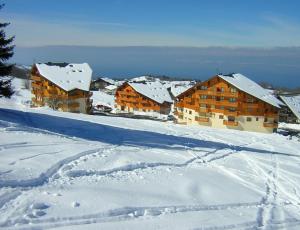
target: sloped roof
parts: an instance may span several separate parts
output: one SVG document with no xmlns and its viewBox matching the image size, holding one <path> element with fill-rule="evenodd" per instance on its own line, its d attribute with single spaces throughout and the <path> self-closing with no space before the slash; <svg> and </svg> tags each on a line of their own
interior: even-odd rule
<svg viewBox="0 0 300 230">
<path fill-rule="evenodd" d="M 290 109 L 299 120 L 300 120 L 300 95 L 295 95 L 291 96 L 280 96 L 280 97 L 284 102 Z"/>
<path fill-rule="evenodd" d="M 170 95 L 168 91 L 159 81 L 154 81 L 156 82 L 137 83 L 129 82 L 127 83 L 135 90 L 139 93 L 161 104 L 165 102 L 173 103 Z"/>
<path fill-rule="evenodd" d="M 89 91 L 92 75 L 92 71 L 90 67 L 87 63 L 77 64 L 68 64 L 67 62 L 65 66 L 52 64 L 51 65 L 47 64 L 35 64 L 40 74 L 47 79 L 63 89 L 67 91 L 70 91 L 74 89 L 80 89 L 85 91 Z"/>
<path fill-rule="evenodd" d="M 101 78 L 102 80 L 112 85 L 114 85 L 116 83 L 115 80 L 105 77 Z"/>
<path fill-rule="evenodd" d="M 115 85 L 109 85 L 105 87 L 105 89 L 110 90 L 114 90 L 118 87 Z"/>
<path fill-rule="evenodd" d="M 171 86 L 171 92 L 175 98 L 176 97 L 178 96 L 189 89 L 193 87 L 194 86 L 188 85 L 184 86 Z"/>
<path fill-rule="evenodd" d="M 265 89 L 256 83 L 245 76 L 241 74 L 237 73 L 238 74 L 224 75 L 217 75 L 224 80 L 242 91 L 243 91 L 263 101 L 276 107 L 280 108 L 281 105 L 283 105 L 282 102 L 266 89 Z"/>
</svg>

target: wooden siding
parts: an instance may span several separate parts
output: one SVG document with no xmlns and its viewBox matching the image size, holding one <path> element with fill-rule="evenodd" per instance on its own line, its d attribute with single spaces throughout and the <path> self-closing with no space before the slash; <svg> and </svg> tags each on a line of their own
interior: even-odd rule
<svg viewBox="0 0 300 230">
<path fill-rule="evenodd" d="M 117 89 L 115 95 L 116 99 L 115 100 L 116 104 L 122 108 L 126 107 L 135 110 L 147 112 L 152 111 L 164 114 L 168 114 L 170 109 L 171 103 L 165 103 L 161 104 L 135 91 L 133 87 L 126 83 L 125 83 Z"/>
<path fill-rule="evenodd" d="M 250 95 L 245 92 L 238 89 L 233 86 L 217 76 L 215 76 L 207 81 L 199 83 L 192 88 L 177 97 L 177 100 L 175 104 L 175 108 L 181 110 L 184 108 L 193 110 L 200 113 L 203 113 L 203 116 L 206 116 L 206 114 L 219 113 L 229 116 L 235 117 L 242 116 L 263 116 L 266 118 L 274 118 L 274 122 L 271 126 L 268 122 L 265 127 L 277 127 L 279 109 L 261 100 Z M 237 124 L 233 122 L 227 122 L 227 121 L 223 124 L 230 126 L 236 126 Z"/>
<path fill-rule="evenodd" d="M 31 84 L 32 88 L 31 92 L 34 96 L 32 99 L 33 106 L 45 106 L 46 104 L 53 108 L 55 108 L 64 111 L 77 112 L 79 111 L 80 103 L 73 100 L 81 99 L 85 100 L 86 106 L 86 113 L 90 113 L 92 108 L 92 101 L 90 98 L 92 95 L 92 93 L 77 89 L 70 91 L 66 91 L 61 88 L 44 77 L 40 74 L 35 66 L 33 66 L 31 72 L 31 79 L 32 83 Z"/>
</svg>

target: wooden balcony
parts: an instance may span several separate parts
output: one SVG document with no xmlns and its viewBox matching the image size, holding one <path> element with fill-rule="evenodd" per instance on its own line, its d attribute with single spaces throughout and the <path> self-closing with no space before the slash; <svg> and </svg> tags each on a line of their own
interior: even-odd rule
<svg viewBox="0 0 300 230">
<path fill-rule="evenodd" d="M 35 75 L 31 75 L 31 80 L 37 81 L 41 81 L 43 79 L 40 77 Z"/>
<path fill-rule="evenodd" d="M 215 104 L 215 99 L 201 99 L 200 97 L 199 102 L 201 104 Z"/>
<path fill-rule="evenodd" d="M 39 83 L 32 82 L 31 87 L 32 85 L 32 88 L 36 89 L 40 89 L 40 90 L 44 88 L 42 85 L 43 84 L 37 84 Z"/>
<path fill-rule="evenodd" d="M 238 126 L 238 122 L 234 121 L 223 120 L 223 124 L 227 126 Z"/>
<path fill-rule="evenodd" d="M 207 117 L 196 117 L 195 120 L 199 122 L 205 122 L 205 123 L 209 122 L 209 118 Z"/>
<path fill-rule="evenodd" d="M 236 92 L 234 93 L 226 91 L 222 92 L 209 90 L 197 90 L 197 94 L 202 95 L 220 96 L 229 97 L 237 98 L 238 97 L 238 93 Z"/>
<path fill-rule="evenodd" d="M 265 113 L 264 115 L 265 117 L 278 118 L 279 114 L 277 113 Z"/>
<path fill-rule="evenodd" d="M 273 128 L 277 128 L 278 127 L 278 123 L 272 123 L 264 122 L 263 125 L 265 127 Z"/>
<path fill-rule="evenodd" d="M 238 116 L 239 115 L 238 111 L 236 111 L 224 110 L 223 114 L 224 112 L 224 115 L 229 116 Z"/>
<path fill-rule="evenodd" d="M 209 108 L 200 107 L 198 111 L 198 112 L 202 113 L 206 113 L 211 111 L 210 110 Z"/>
<path fill-rule="evenodd" d="M 222 106 L 237 107 L 238 107 L 238 102 L 231 102 L 227 100 L 222 100 L 218 101 L 216 100 L 214 104 L 217 105 Z"/>
<path fill-rule="evenodd" d="M 259 104 L 255 103 L 249 103 L 243 102 L 242 105 L 243 108 L 250 108 L 255 109 L 260 108 Z"/>
<path fill-rule="evenodd" d="M 119 92 L 121 91 L 117 92 L 120 96 L 136 96 L 138 95 L 134 92 Z"/>
</svg>

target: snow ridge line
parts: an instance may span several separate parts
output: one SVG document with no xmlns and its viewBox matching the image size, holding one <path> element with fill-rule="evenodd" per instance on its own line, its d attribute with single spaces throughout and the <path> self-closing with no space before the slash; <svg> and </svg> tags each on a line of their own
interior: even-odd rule
<svg viewBox="0 0 300 230">
<path fill-rule="evenodd" d="M 51 166 L 46 172 L 42 173 L 36 178 L 29 179 L 25 180 L 0 180 L 0 188 L 7 187 L 13 187 L 11 188 L 20 187 L 31 187 L 40 186 L 47 182 L 53 175 L 57 173 L 62 166 L 71 162 L 81 157 L 98 152 L 102 151 L 106 149 L 106 148 L 101 147 L 103 148 L 98 148 L 81 152 L 77 154 L 64 159 Z"/>
<path fill-rule="evenodd" d="M 211 205 L 188 205 L 170 206 L 148 207 L 126 207 L 110 210 L 106 212 L 102 212 L 98 213 L 79 216 L 61 217 L 52 218 L 44 219 L 30 219 L 32 224 L 29 228 L 31 229 L 35 227 L 34 225 L 41 225 L 43 229 L 63 226 L 83 224 L 101 223 L 102 222 L 119 221 L 136 218 L 144 216 L 156 216 L 177 213 L 193 212 L 204 211 L 215 211 L 231 209 L 237 209 L 244 208 L 257 207 L 261 204 L 258 202 L 251 202 L 247 203 L 235 203 L 231 204 Z M 7 228 L 13 226 L 18 223 L 5 222 L 0 224 L 0 228 Z M 22 223 L 20 223 L 22 229 L 26 229 Z"/>
</svg>

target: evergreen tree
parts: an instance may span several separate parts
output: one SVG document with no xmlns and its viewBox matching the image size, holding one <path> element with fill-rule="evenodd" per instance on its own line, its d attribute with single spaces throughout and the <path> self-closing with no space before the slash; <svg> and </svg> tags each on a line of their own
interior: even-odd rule
<svg viewBox="0 0 300 230">
<path fill-rule="evenodd" d="M 4 96 L 6 97 L 10 97 L 13 93 L 13 91 L 11 87 L 11 79 L 6 76 L 10 74 L 10 73 L 12 69 L 13 65 L 7 64 L 6 63 L 13 55 L 14 54 L 13 50 L 15 46 L 10 44 L 14 41 L 14 36 L 7 38 L 7 37 L 4 30 L 10 23 L 6 23 L 0 22 L 0 97 Z M 4 4 L 0 4 L 0 11 L 4 6 Z"/>
</svg>

